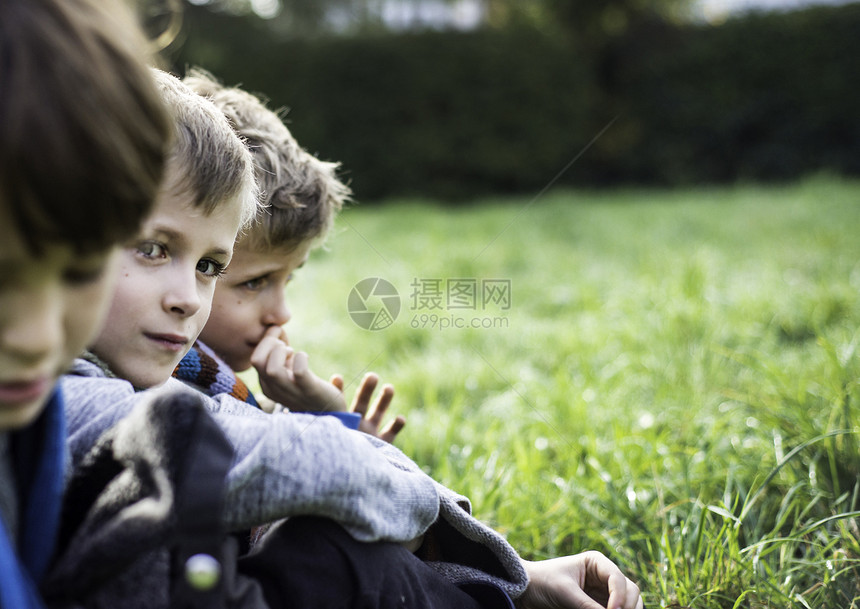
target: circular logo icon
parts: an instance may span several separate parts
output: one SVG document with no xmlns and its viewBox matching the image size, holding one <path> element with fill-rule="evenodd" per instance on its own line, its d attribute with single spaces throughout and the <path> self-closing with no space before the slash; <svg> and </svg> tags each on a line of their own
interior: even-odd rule
<svg viewBox="0 0 860 609">
<path fill-rule="evenodd" d="M 384 279 L 372 277 L 361 280 L 355 285 L 350 292 L 348 299 L 348 311 L 353 321 L 360 327 L 367 330 L 375 331 L 385 329 L 394 323 L 400 311 L 401 303 L 399 294 L 394 286 Z"/>
</svg>

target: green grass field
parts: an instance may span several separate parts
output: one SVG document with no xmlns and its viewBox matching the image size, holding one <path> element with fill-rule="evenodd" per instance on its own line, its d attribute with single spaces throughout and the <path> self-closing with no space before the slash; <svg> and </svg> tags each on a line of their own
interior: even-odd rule
<svg viewBox="0 0 860 609">
<path fill-rule="evenodd" d="M 860 608 L 860 357 L 860 183 L 821 176 L 787 186 L 654 191 L 556 192 L 537 198 L 490 200 L 454 209 L 425 201 L 405 201 L 345 210 L 325 251 L 317 251 L 288 289 L 295 318 L 288 327 L 294 347 L 310 352 L 312 368 L 322 376 L 341 371 L 351 384 L 372 369 L 397 388 L 394 410 L 409 420 L 396 444 L 440 481 L 472 498 L 475 515 L 498 529 L 529 559 L 597 549 L 613 557 L 643 589 L 647 607 Z M 368 276 L 386 279 L 400 292 L 401 310 L 393 325 L 375 332 L 359 328 L 346 311 L 351 288 Z M 482 286 L 509 286 L 510 302 L 480 299 Z"/>
</svg>

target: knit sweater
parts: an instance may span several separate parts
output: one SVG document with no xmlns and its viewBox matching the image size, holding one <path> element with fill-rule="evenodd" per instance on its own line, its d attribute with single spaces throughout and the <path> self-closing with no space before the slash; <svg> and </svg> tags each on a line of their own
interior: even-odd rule
<svg viewBox="0 0 860 609">
<path fill-rule="evenodd" d="M 427 549 L 422 557 L 454 582 L 479 581 L 493 583 L 517 598 L 529 582 L 518 555 L 500 535 L 470 515 L 470 501 L 430 479 L 417 465 L 392 445 L 367 435 L 347 430 L 336 419 L 291 413 L 268 414 L 226 395 L 203 400 L 233 447 L 236 457 L 227 479 L 224 521 L 227 530 L 241 530 L 296 515 L 318 515 L 339 522 L 356 540 L 408 542 L 424 534 Z M 81 459 L 102 432 L 123 418 L 148 392 L 136 392 L 127 381 L 107 378 L 97 366 L 78 359 L 72 374 L 64 378 L 72 460 Z M 174 378 L 163 387 L 171 392 L 192 391 Z"/>
</svg>

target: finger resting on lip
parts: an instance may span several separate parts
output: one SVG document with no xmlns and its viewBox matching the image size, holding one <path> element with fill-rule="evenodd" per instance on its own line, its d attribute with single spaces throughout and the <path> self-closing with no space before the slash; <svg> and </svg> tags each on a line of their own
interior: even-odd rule
<svg viewBox="0 0 860 609">
<path fill-rule="evenodd" d="M 281 338 L 281 334 L 283 333 L 283 329 L 279 326 L 272 326 L 265 330 L 263 337 L 266 338 Z"/>
<path fill-rule="evenodd" d="M 293 351 L 285 345 L 281 344 L 274 344 L 269 352 L 266 363 L 266 370 L 269 375 L 276 375 L 288 367 L 288 361 Z"/>
<path fill-rule="evenodd" d="M 250 358 L 252 363 L 256 368 L 265 367 L 268 362 L 270 349 L 270 343 L 263 338 L 253 351 Z"/>
</svg>

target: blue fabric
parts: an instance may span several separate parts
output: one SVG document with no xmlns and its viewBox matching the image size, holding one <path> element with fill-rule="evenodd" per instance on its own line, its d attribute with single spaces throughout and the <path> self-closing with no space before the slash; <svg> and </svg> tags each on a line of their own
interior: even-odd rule
<svg viewBox="0 0 860 609">
<path fill-rule="evenodd" d="M 16 552 L 4 526 L 0 526 L 0 606 L 4 609 L 38 609 L 43 607 L 34 585 L 44 575 L 53 552 L 58 530 L 63 486 L 63 473 L 65 461 L 65 424 L 62 392 L 57 389 L 39 418 L 27 429 L 12 434 L 12 464 L 17 477 L 17 489 L 20 500 L 21 522 L 19 533 L 20 552 Z"/>
<path fill-rule="evenodd" d="M 31 580 L 22 570 L 22 566 L 16 555 L 4 526 L 0 526 L 0 583 L 0 609 L 41 609 L 42 605 L 35 592 Z"/>
<path fill-rule="evenodd" d="M 332 416 L 338 419 L 347 429 L 357 430 L 363 415 L 352 412 L 330 411 L 294 411 L 298 414 L 305 414 L 319 416 Z"/>
</svg>

